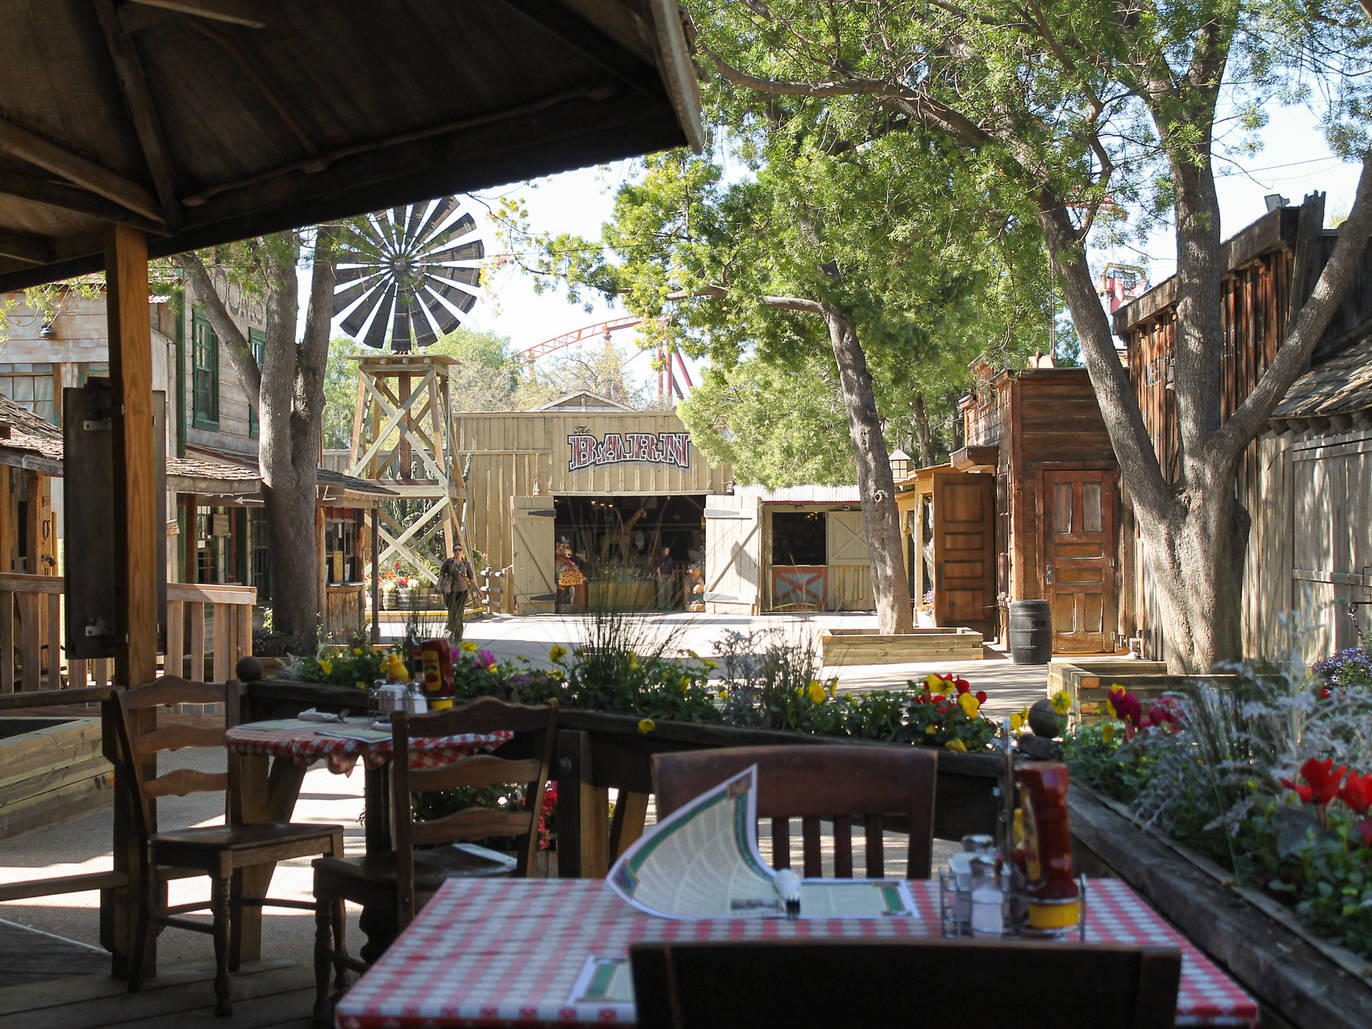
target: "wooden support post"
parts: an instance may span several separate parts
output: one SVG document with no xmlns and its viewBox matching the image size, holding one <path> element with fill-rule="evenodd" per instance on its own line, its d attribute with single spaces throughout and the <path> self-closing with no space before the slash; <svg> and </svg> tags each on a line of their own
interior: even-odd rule
<svg viewBox="0 0 1372 1029">
<path fill-rule="evenodd" d="M 378 509 L 374 507 L 369 510 L 371 555 L 370 560 L 372 571 L 370 591 L 372 615 L 371 642 L 376 645 L 380 641 L 379 624 L 379 612 L 380 606 L 379 591 L 380 571 L 379 564 L 380 542 Z"/>
<path fill-rule="evenodd" d="M 142 233 L 124 226 L 108 226 L 105 237 L 110 371 L 114 406 L 112 425 L 114 498 L 113 525 L 115 544 L 114 592 L 125 634 L 115 643 L 115 682 L 122 689 L 153 681 L 157 670 L 157 552 L 159 525 L 154 460 L 151 341 L 146 240 Z M 102 927 L 108 927 L 115 974 L 126 972 L 140 891 L 157 888 L 153 882 L 143 882 L 140 855 L 143 845 L 132 817 L 132 784 L 124 783 L 115 790 L 127 799 L 114 803 L 113 858 L 115 871 L 129 874 L 130 888 L 102 894 Z M 148 973 L 155 972 L 155 963 L 150 962 Z"/>
<path fill-rule="evenodd" d="M 559 730 L 557 749 L 557 778 L 559 786 L 558 841 L 558 876 L 565 878 L 603 878 L 608 872 L 608 790 L 592 783 L 592 748 L 589 734 L 582 731 Z"/>
</svg>

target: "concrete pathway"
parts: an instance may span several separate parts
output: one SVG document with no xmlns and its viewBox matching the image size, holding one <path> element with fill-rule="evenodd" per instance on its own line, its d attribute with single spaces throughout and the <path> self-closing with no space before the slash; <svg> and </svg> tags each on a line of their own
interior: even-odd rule
<svg viewBox="0 0 1372 1029">
<path fill-rule="evenodd" d="M 869 690 L 901 685 L 934 672 L 955 672 L 990 695 L 985 710 L 994 717 L 1007 714 L 1045 695 L 1046 665 L 1013 665 L 1000 650 L 987 646 L 983 661 L 906 663 L 891 665 L 847 666 L 825 669 L 825 676 L 836 675 L 841 690 Z M 103 870 L 110 867 L 111 819 L 108 810 L 53 828 L 0 842 L 0 881 Z M 706 657 L 718 654 L 718 642 L 726 631 L 745 632 L 775 629 L 786 639 L 818 646 L 818 634 L 827 627 L 875 628 L 874 614 L 834 613 L 745 617 L 678 613 L 646 616 L 643 628 L 649 639 L 670 641 L 670 648 L 683 654 L 691 650 Z M 468 622 L 467 638 L 493 653 L 502 662 L 521 656 L 538 666 L 549 666 L 548 652 L 555 644 L 571 649 L 585 641 L 586 622 L 577 616 L 495 616 Z M 348 852 L 362 853 L 363 775 L 358 768 L 347 778 L 317 766 L 306 774 L 294 818 L 300 821 L 343 824 L 347 829 Z M 0 905 L 0 918 L 92 945 L 99 946 L 99 895 L 93 891 Z M 264 918 L 264 957 L 308 962 L 313 944 L 313 919 L 308 913 L 277 909 Z M 310 898 L 311 872 L 308 858 L 279 865 L 271 890 L 274 896 Z M 210 954 L 211 940 L 199 934 L 169 929 L 163 938 L 162 953 L 177 961 Z M 215 822 L 221 814 L 188 797 L 163 803 L 163 825 Z M 182 880 L 176 887 L 194 896 L 205 880 Z M 354 916 L 349 938 L 360 942 Z M 217 759 L 207 754 L 207 768 Z"/>
</svg>

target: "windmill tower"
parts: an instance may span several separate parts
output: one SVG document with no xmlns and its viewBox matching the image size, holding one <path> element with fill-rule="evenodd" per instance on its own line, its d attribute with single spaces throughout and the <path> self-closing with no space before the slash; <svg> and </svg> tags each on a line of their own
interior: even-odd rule
<svg viewBox="0 0 1372 1029">
<path fill-rule="evenodd" d="M 397 494 L 403 503 L 381 511 L 378 526 L 379 562 L 383 568 L 399 559 L 431 578 L 424 555 L 441 532 L 445 554 L 463 537 L 465 485 L 452 448 L 452 426 L 449 405 L 449 369 L 456 361 L 443 355 L 413 352 L 456 328 L 475 303 L 484 248 L 470 213 L 459 214 L 459 198 L 450 197 L 368 215 L 348 236 L 345 256 L 339 259 L 333 311 L 349 334 L 380 351 L 390 339 L 390 353 L 358 357 L 358 382 L 349 474 L 378 483 Z"/>
</svg>

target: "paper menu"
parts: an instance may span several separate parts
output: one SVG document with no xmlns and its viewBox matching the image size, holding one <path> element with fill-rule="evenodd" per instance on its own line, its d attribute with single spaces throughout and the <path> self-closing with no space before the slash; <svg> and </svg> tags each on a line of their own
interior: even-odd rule
<svg viewBox="0 0 1372 1029">
<path fill-rule="evenodd" d="M 765 864 L 758 850 L 756 831 L 757 766 L 752 766 L 667 816 L 630 847 L 615 864 L 608 877 L 610 885 L 626 902 L 652 915 L 676 919 L 700 919 L 747 916 L 785 917 L 784 893 L 774 881 L 778 872 Z M 800 918 L 829 918 L 918 917 L 908 883 L 902 880 L 845 880 L 805 879 L 800 882 Z"/>
</svg>

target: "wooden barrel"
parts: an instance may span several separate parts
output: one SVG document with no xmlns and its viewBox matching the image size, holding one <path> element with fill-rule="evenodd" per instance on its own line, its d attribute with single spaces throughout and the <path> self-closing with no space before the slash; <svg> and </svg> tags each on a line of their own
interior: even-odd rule
<svg viewBox="0 0 1372 1029">
<path fill-rule="evenodd" d="M 1048 664 L 1052 653 L 1052 634 L 1051 613 L 1048 601 L 1036 599 L 1011 601 L 1009 608 L 1008 637 L 1009 649 L 1012 661 L 1018 664 Z"/>
</svg>

